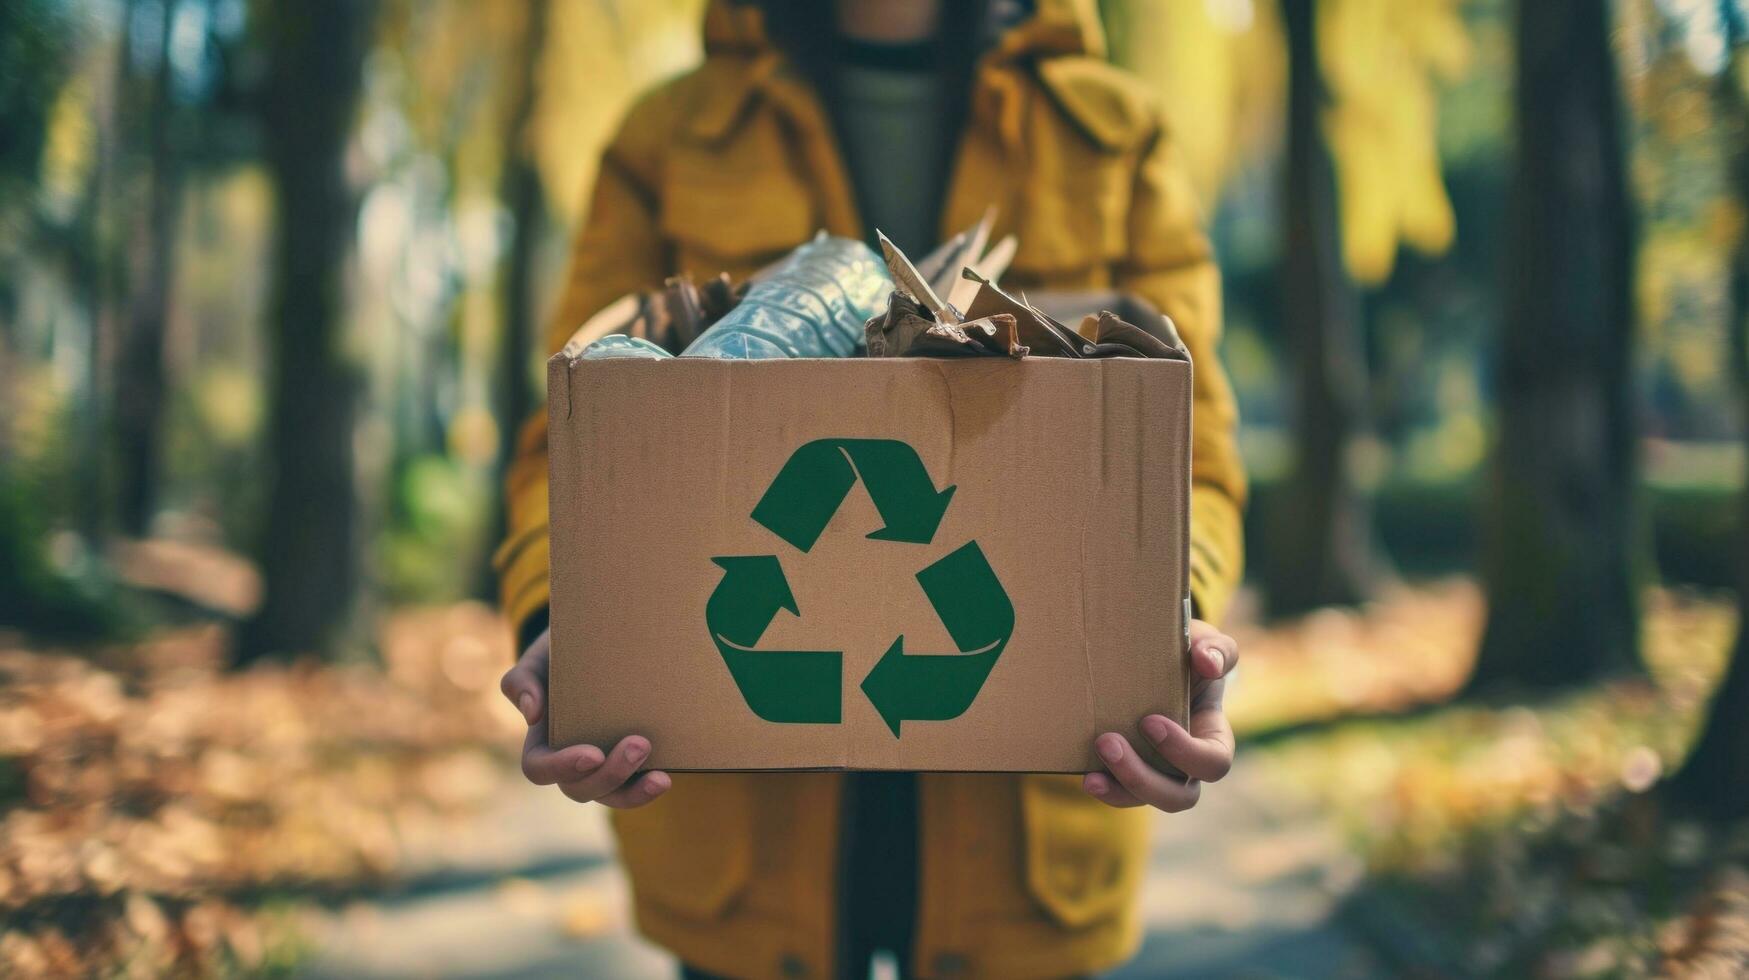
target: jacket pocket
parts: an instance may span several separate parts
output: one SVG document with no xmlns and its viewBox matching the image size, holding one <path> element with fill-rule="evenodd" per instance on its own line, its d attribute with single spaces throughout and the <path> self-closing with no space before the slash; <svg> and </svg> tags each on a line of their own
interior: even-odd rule
<svg viewBox="0 0 1749 980">
<path fill-rule="evenodd" d="M 1021 779 L 1021 797 L 1025 837 L 1026 883 L 1030 894 L 1062 928 L 1081 929 L 1124 916 L 1135 904 L 1146 861 L 1148 820 L 1145 808 L 1119 809 L 1106 806 L 1081 791 L 1080 777 L 1071 775 L 1028 775 Z"/>
<path fill-rule="evenodd" d="M 749 884 L 753 846 L 751 801 L 745 775 L 691 773 L 676 782 L 661 800 L 636 810 L 615 811 L 614 820 L 622 859 L 630 877 L 635 897 L 687 918 L 710 921 L 720 917 Z"/>
</svg>

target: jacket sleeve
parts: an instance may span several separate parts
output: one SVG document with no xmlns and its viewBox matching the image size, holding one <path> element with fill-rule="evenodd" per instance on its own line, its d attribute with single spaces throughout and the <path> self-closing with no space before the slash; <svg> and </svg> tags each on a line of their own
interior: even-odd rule
<svg viewBox="0 0 1749 980">
<path fill-rule="evenodd" d="M 602 158 L 586 218 L 575 240 L 569 268 L 547 334 L 547 353 L 555 353 L 591 314 L 626 293 L 660 286 L 668 265 L 667 250 L 658 230 L 657 173 L 661 135 L 647 102 L 631 113 Z M 507 536 L 495 555 L 494 564 L 499 574 L 502 607 L 518 637 L 526 642 L 530 625 L 542 622 L 549 599 L 548 457 L 545 409 L 525 422 L 519 433 L 517 451 L 506 478 Z"/>
<path fill-rule="evenodd" d="M 1194 361 L 1190 587 L 1198 618 L 1219 622 L 1243 575 L 1242 511 L 1248 487 L 1237 445 L 1237 410 L 1234 395 L 1217 353 L 1222 322 L 1220 280 L 1189 177 L 1166 134 L 1161 131 L 1142 156 L 1131 202 L 1128 258 L 1113 272 L 1116 287 L 1147 299 L 1173 320 Z"/>
</svg>

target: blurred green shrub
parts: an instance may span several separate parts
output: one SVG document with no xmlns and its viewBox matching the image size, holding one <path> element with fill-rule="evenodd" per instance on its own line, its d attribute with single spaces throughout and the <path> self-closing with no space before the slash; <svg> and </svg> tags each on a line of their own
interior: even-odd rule
<svg viewBox="0 0 1749 980">
<path fill-rule="evenodd" d="M 1419 577 L 1475 570 L 1480 548 L 1481 475 L 1471 474 L 1456 480 L 1425 482 L 1399 479 L 1386 481 L 1376 492 L 1374 520 L 1378 540 L 1395 567 L 1406 576 Z M 1731 588 L 1735 575 L 1734 535 L 1739 491 L 1734 486 L 1709 480 L 1682 482 L 1659 480 L 1643 487 L 1642 498 L 1658 571 L 1664 584 L 1717 588 Z M 1249 568 L 1266 559 L 1268 516 L 1284 505 L 1284 485 L 1275 477 L 1255 480 L 1246 519 Z"/>
<path fill-rule="evenodd" d="M 447 602 L 483 591 L 485 583 L 476 581 L 487 547 L 497 500 L 488 472 L 441 454 L 422 454 L 405 461 L 395 472 L 390 522 L 378 541 L 382 589 L 392 602 Z"/>
<path fill-rule="evenodd" d="M 112 581 L 103 573 L 103 565 L 86 553 L 81 539 L 70 531 L 51 535 L 30 482 L 10 473 L 0 472 L 0 624 L 58 638 L 92 638 L 118 634 L 126 621 Z"/>
</svg>

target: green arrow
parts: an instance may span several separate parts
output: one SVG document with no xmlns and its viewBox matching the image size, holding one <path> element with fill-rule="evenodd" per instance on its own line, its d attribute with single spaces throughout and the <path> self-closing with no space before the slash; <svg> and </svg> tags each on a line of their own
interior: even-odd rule
<svg viewBox="0 0 1749 980">
<path fill-rule="evenodd" d="M 951 485 L 938 492 L 918 454 L 909 444 L 893 440 L 845 440 L 844 447 L 885 525 L 866 536 L 872 539 L 923 544 L 931 541 L 956 489 Z"/>
<path fill-rule="evenodd" d="M 977 543 L 970 542 L 919 572 L 916 577 L 960 653 L 956 654 L 905 654 L 901 634 L 865 678 L 861 688 L 897 738 L 904 720 L 947 720 L 960 716 L 972 704 L 1013 632 L 1015 617 L 1013 605 Z"/>
<path fill-rule="evenodd" d="M 714 641 L 749 708 L 762 719 L 773 722 L 838 724 L 841 720 L 842 654 L 835 651 L 762 651 L 753 648 L 779 611 L 800 612 L 776 555 L 715 557 L 711 560 L 726 572 L 706 603 L 706 620 Z"/>
<path fill-rule="evenodd" d="M 838 440 L 816 440 L 803 445 L 791 455 L 752 511 L 753 519 L 802 552 L 809 551 L 855 483 L 856 474 Z"/>
<path fill-rule="evenodd" d="M 787 610 L 793 615 L 799 615 L 799 610 L 778 558 L 771 555 L 754 556 L 725 556 L 711 559 L 726 572 L 707 602 L 706 618 L 712 632 L 740 645 L 749 646 L 756 644 L 779 610 Z"/>
<path fill-rule="evenodd" d="M 952 485 L 938 492 L 915 449 L 900 441 L 867 439 L 821 439 L 804 444 L 791 455 L 753 510 L 753 519 L 799 550 L 810 551 L 859 476 L 885 525 L 867 536 L 874 539 L 916 543 L 930 542 L 956 489 Z"/>
</svg>

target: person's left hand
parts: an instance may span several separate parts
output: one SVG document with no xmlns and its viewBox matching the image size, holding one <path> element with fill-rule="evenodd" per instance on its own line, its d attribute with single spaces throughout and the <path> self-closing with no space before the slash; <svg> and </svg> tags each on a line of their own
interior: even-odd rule
<svg viewBox="0 0 1749 980">
<path fill-rule="evenodd" d="M 1139 732 L 1161 755 L 1189 778 L 1172 777 L 1154 768 L 1137 752 L 1132 741 L 1121 733 L 1109 732 L 1097 736 L 1094 747 L 1108 770 L 1084 775 L 1083 790 L 1112 807 L 1150 806 L 1172 813 L 1188 810 L 1198 802 L 1201 783 L 1221 780 L 1231 768 L 1235 749 L 1234 735 L 1221 706 L 1226 678 L 1239 661 L 1238 642 L 1204 621 L 1192 620 L 1189 630 L 1193 680 L 1188 730 L 1160 714 L 1150 714 L 1139 720 Z"/>
</svg>

